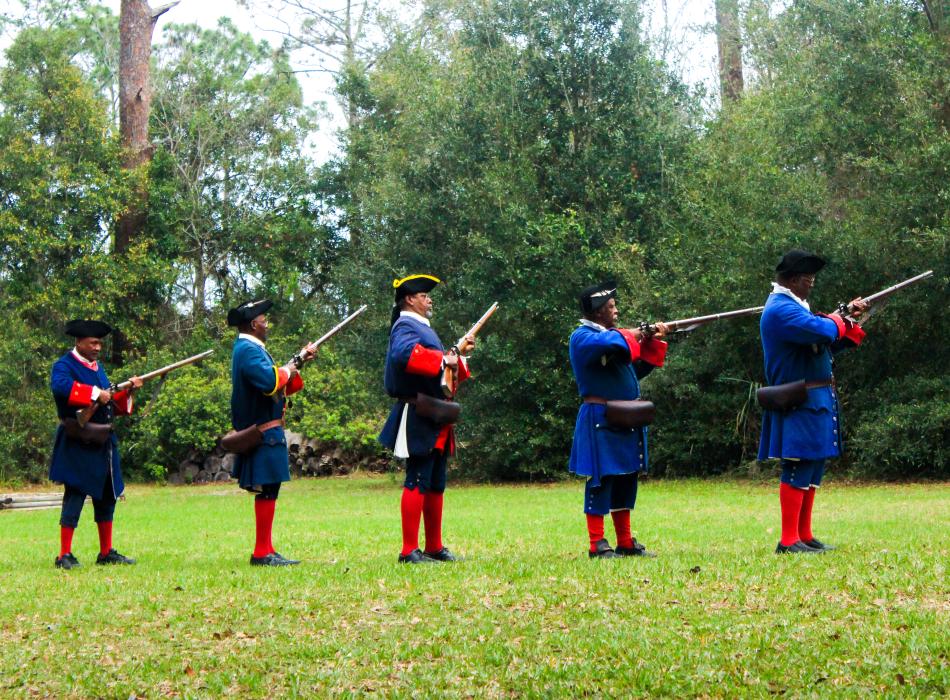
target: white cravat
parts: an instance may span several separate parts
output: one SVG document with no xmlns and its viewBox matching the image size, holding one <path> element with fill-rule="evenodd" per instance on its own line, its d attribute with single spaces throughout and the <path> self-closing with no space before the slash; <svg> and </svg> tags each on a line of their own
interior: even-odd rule
<svg viewBox="0 0 950 700">
<path fill-rule="evenodd" d="M 789 289 L 781 285 L 776 282 L 772 282 L 772 293 L 785 295 L 791 298 L 805 309 L 810 311 L 810 307 L 807 301 L 800 298 Z"/>
<path fill-rule="evenodd" d="M 431 327 L 430 321 L 423 316 L 417 313 L 410 311 L 404 311 L 399 312 L 401 317 L 407 317 L 412 318 L 422 323 L 427 326 Z"/>
<path fill-rule="evenodd" d="M 585 326 L 598 331 L 606 331 L 607 328 L 588 319 L 583 318 L 579 320 L 581 324 Z"/>
<path fill-rule="evenodd" d="M 255 336 L 250 334 L 240 333 L 237 339 L 244 339 L 256 344 L 263 348 L 265 347 L 265 343 Z"/>
</svg>

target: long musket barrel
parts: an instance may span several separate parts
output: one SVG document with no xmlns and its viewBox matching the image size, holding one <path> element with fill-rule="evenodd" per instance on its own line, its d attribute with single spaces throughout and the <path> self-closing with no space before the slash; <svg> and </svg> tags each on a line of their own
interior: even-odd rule
<svg viewBox="0 0 950 700">
<path fill-rule="evenodd" d="M 213 348 L 206 351 L 142 375 L 139 378 L 145 381 L 162 376 L 174 370 L 200 361 L 214 353 Z M 90 406 L 84 408 L 77 411 L 76 419 L 80 426 L 85 426 L 89 420 L 98 408 L 97 402 L 93 402 Z M 127 380 L 118 384 L 114 384 L 108 388 L 110 392 L 122 391 L 128 389 L 132 386 L 131 380 Z"/>
<path fill-rule="evenodd" d="M 759 314 L 763 311 L 764 306 L 759 306 L 743 309 L 666 322 L 664 323 L 672 332 L 686 332 L 705 324 L 719 320 L 749 316 Z M 656 324 L 642 323 L 640 326 L 641 330 L 648 333 L 655 333 L 657 329 Z"/>
<path fill-rule="evenodd" d="M 496 300 L 482 316 L 469 330 L 469 331 L 458 340 L 454 347 L 456 348 L 461 345 L 465 338 L 469 336 L 475 336 L 487 321 L 494 313 L 498 307 L 498 303 Z"/>
<path fill-rule="evenodd" d="M 461 337 L 451 349 L 455 354 L 459 355 L 459 348 L 467 337 L 471 336 L 474 337 L 481 329 L 487 321 L 495 312 L 499 305 L 496 300 L 489 308 L 469 330 L 466 334 Z M 454 395 L 457 388 L 457 373 L 454 367 L 446 366 L 443 371 L 441 381 L 441 385 L 443 393 L 448 399 Z"/>
<path fill-rule="evenodd" d="M 933 270 L 929 270 L 925 272 L 910 278 L 876 293 L 862 298 L 862 300 L 872 306 L 876 303 L 888 297 L 897 291 L 906 287 L 933 276 Z M 850 303 L 846 304 L 842 302 L 839 305 L 839 312 L 843 314 L 849 314 L 852 310 Z"/>
<path fill-rule="evenodd" d="M 364 304 L 319 338 L 306 346 L 314 351 L 321 345 L 341 330 L 367 309 L 367 305 Z M 293 356 L 292 360 L 298 369 L 305 363 L 301 355 L 298 353 Z"/>
</svg>

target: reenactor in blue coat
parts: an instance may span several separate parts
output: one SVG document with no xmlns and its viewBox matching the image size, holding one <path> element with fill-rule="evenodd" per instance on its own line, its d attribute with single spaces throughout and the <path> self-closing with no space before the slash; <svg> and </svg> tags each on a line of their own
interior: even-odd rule
<svg viewBox="0 0 950 700">
<path fill-rule="evenodd" d="M 432 300 L 428 293 L 441 281 L 430 275 L 418 274 L 394 280 L 395 296 L 384 378 L 385 391 L 396 401 L 378 439 L 399 458 L 406 460 L 406 474 L 401 501 L 403 547 L 397 561 L 412 564 L 455 561 L 456 557 L 442 544 L 442 518 L 448 456 L 454 454 L 455 442 L 453 426 L 458 407 L 454 402 L 444 401 L 441 378 L 446 367 L 455 368 L 459 384 L 470 376 L 464 356 L 474 348 L 474 339 L 468 337 L 458 346 L 446 351 L 435 331 L 431 328 Z M 418 547 L 420 519 L 425 519 L 425 552 Z"/>
<path fill-rule="evenodd" d="M 102 339 L 113 330 L 108 324 L 95 320 L 73 320 L 66 324 L 65 332 L 76 339 L 74 348 L 57 360 L 52 367 L 51 388 L 60 422 L 56 432 L 49 476 L 50 480 L 65 485 L 60 521 L 60 553 L 54 562 L 57 568 L 72 569 L 80 565 L 72 551 L 72 541 L 87 494 L 92 499 L 100 546 L 96 564 L 133 564 L 134 560 L 122 555 L 112 547 L 112 528 L 116 501 L 124 492 L 117 439 L 111 429 L 114 416 L 131 414 L 133 406 L 133 391 L 143 385 L 138 376 L 131 379 L 133 390 L 113 393 L 109 389 L 111 383 L 98 360 L 102 347 Z M 93 406 L 98 406 L 87 423 L 81 427 L 77 420 L 77 411 Z"/>
<path fill-rule="evenodd" d="M 654 556 L 632 537 L 630 515 L 635 505 L 639 473 L 648 470 L 647 427 L 629 413 L 629 421 L 621 411 L 637 407 L 614 402 L 628 402 L 640 397 L 639 380 L 663 364 L 668 344 L 659 339 L 669 330 L 659 322 L 656 335 L 645 335 L 642 331 L 617 328 L 618 317 L 616 285 L 613 281 L 586 288 L 579 297 L 584 318 L 569 340 L 570 359 L 582 402 L 577 416 L 569 468 L 572 473 L 587 477 L 584 502 L 589 538 L 589 557 L 594 558 L 612 558 L 620 556 Z M 611 548 L 605 536 L 604 520 L 607 512 L 611 513 L 617 538 L 617 548 Z M 607 420 L 608 402 L 617 409 L 623 425 Z"/>
<path fill-rule="evenodd" d="M 238 328 L 239 334 L 233 348 L 231 373 L 232 381 L 231 414 L 233 427 L 237 432 L 255 426 L 261 434 L 260 444 L 245 453 L 237 455 L 232 473 L 242 488 L 255 494 L 256 544 L 249 563 L 255 566 L 283 566 L 299 564 L 297 560 L 288 559 L 276 552 L 272 543 L 272 530 L 278 496 L 282 483 L 290 480 L 288 451 L 284 430 L 285 398 L 303 388 L 303 380 L 294 361 L 278 367 L 264 346 L 268 333 L 267 311 L 274 305 L 270 300 L 248 301 L 228 312 L 227 323 Z M 313 357 L 312 350 L 305 346 L 300 354 L 306 361 Z"/>
<path fill-rule="evenodd" d="M 832 369 L 832 354 L 859 345 L 866 334 L 860 326 L 838 314 L 813 314 L 807 300 L 815 281 L 815 275 L 827 264 L 822 258 L 802 250 L 792 250 L 783 256 L 776 268 L 776 280 L 764 308 L 760 323 L 767 386 L 784 397 L 796 391 L 801 398 L 790 401 L 796 405 L 764 411 L 758 460 L 780 459 L 782 472 L 780 487 L 782 533 L 776 553 L 818 553 L 832 548 L 814 537 L 811 527 L 812 510 L 816 491 L 821 483 L 827 459 L 840 456 L 843 446 L 838 400 Z M 851 302 L 852 316 L 857 319 L 867 308 L 859 298 Z"/>
</svg>

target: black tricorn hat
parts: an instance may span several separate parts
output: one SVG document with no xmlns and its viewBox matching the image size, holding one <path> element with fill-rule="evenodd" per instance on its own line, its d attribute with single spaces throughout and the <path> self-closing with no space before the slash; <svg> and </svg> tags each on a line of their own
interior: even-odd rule
<svg viewBox="0 0 950 700">
<path fill-rule="evenodd" d="M 394 280 L 393 285 L 395 292 L 395 301 L 398 302 L 403 298 L 409 295 L 431 291 L 437 285 L 442 281 L 432 275 L 422 274 L 414 274 L 401 279 Z"/>
<path fill-rule="evenodd" d="M 72 320 L 67 322 L 65 328 L 65 334 L 78 338 L 87 338 L 91 337 L 98 338 L 102 338 L 112 332 L 112 327 L 104 322 L 96 320 L 78 320 Z"/>
<path fill-rule="evenodd" d="M 244 302 L 236 308 L 228 310 L 227 320 L 228 326 L 239 326 L 248 323 L 258 316 L 267 312 L 273 305 L 272 301 L 265 299 Z"/>
<path fill-rule="evenodd" d="M 818 272 L 827 264 L 825 260 L 818 256 L 803 250 L 797 249 L 793 249 L 785 254 L 775 268 L 776 272 L 784 275 L 807 274 L 813 274 Z"/>
<path fill-rule="evenodd" d="M 615 281 L 611 280 L 585 288 L 580 294 L 579 299 L 582 310 L 586 315 L 599 309 L 607 303 L 611 298 L 616 299 L 617 286 Z"/>
</svg>

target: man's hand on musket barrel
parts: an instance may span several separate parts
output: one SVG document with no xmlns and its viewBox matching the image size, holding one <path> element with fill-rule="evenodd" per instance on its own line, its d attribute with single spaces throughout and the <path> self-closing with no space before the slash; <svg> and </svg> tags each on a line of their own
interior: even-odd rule
<svg viewBox="0 0 950 700">
<path fill-rule="evenodd" d="M 315 356 L 317 352 L 318 347 L 314 344 L 308 344 L 301 349 L 300 353 L 299 353 L 304 362 L 311 361 Z"/>
<path fill-rule="evenodd" d="M 669 333 L 669 327 L 664 323 L 658 322 L 654 324 L 643 324 L 638 328 L 631 329 L 637 341 L 652 337 L 660 339 Z"/>
<path fill-rule="evenodd" d="M 142 387 L 144 383 L 140 377 L 136 376 L 129 379 L 129 381 L 132 385 L 129 391 L 133 393 Z"/>
<path fill-rule="evenodd" d="M 470 354 L 474 350 L 475 344 L 475 336 L 469 335 L 464 337 L 462 341 L 458 347 L 460 354 L 466 356 Z"/>
<path fill-rule="evenodd" d="M 851 316 L 855 319 L 857 319 L 867 312 L 868 308 L 868 304 L 859 297 L 849 302 L 848 306 Z"/>
</svg>

